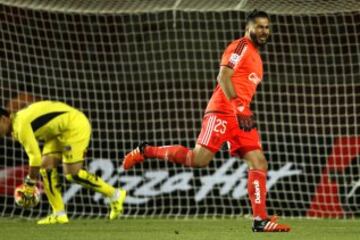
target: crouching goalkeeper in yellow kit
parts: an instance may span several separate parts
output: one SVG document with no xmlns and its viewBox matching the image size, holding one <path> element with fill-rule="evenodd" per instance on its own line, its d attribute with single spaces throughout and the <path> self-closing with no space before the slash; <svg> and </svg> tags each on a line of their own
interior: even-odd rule
<svg viewBox="0 0 360 240">
<path fill-rule="evenodd" d="M 57 168 L 58 164 L 62 164 L 64 175 L 68 181 L 78 183 L 85 187 L 101 193 L 105 196 L 109 198 L 111 210 L 109 216 L 110 220 L 117 218 L 123 212 L 123 205 L 126 195 L 126 191 L 122 189 L 116 189 L 104 181 L 99 177 L 87 171 L 83 168 L 84 158 L 90 139 L 91 131 L 91 126 L 88 119 L 83 113 L 72 107 L 61 102 L 53 101 L 40 101 L 31 104 L 25 108 L 13 114 L 0 107 L 0 137 L 11 134 L 13 138 L 19 141 L 23 146 L 29 158 L 29 173 L 24 182 L 24 186 L 22 190 L 25 198 L 33 196 L 39 173 L 43 183 L 45 193 L 53 210 L 52 214 L 38 221 L 37 224 L 47 224 L 68 223 L 68 219 L 62 198 Z M 41 152 L 38 141 L 42 141 L 44 144 Z"/>
</svg>

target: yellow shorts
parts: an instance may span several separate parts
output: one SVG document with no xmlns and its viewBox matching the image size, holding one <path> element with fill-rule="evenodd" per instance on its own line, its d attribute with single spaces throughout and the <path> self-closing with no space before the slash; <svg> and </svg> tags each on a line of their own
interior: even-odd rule
<svg viewBox="0 0 360 240">
<path fill-rule="evenodd" d="M 63 163 L 69 164 L 83 161 L 88 147 L 91 135 L 91 126 L 89 121 L 85 115 L 79 111 L 74 112 L 70 113 L 71 125 L 67 130 L 57 137 L 47 141 L 44 144 L 42 152 L 42 155 L 46 155 L 53 154 L 57 155 L 62 158 Z"/>
</svg>

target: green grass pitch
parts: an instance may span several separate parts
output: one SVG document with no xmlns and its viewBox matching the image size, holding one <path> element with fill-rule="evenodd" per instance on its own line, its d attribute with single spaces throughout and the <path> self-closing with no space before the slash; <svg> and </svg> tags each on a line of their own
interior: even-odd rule
<svg viewBox="0 0 360 240">
<path fill-rule="evenodd" d="M 11 218 L 0 218 L 0 226 L 2 231 L 0 235 L 0 240 L 17 240 L 21 239 L 52 240 L 132 240 L 175 240 L 179 239 L 188 240 L 223 240 L 234 239 L 245 240 L 278 239 L 285 240 L 289 239 L 304 240 L 360 240 L 360 220 L 324 220 L 316 219 L 312 220 L 306 219 L 283 219 L 279 222 L 288 223 L 293 227 L 291 233 L 253 233 L 250 228 L 251 224 L 250 220 L 245 218 L 225 219 L 207 219 L 201 218 L 179 219 L 146 219 L 148 218 L 136 219 L 131 218 L 125 219 L 119 219 L 111 222 L 103 219 L 72 219 L 70 223 L 65 225 L 55 225 L 39 226 L 33 221 Z"/>
</svg>

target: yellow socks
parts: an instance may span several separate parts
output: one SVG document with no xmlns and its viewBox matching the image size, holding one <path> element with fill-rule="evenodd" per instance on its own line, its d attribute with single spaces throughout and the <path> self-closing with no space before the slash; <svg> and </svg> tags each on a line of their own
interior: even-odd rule
<svg viewBox="0 0 360 240">
<path fill-rule="evenodd" d="M 114 196 L 115 192 L 115 188 L 109 184 L 107 183 L 101 178 L 83 169 L 80 169 L 78 173 L 75 175 L 68 174 L 66 175 L 66 179 L 71 182 L 75 182 L 87 188 L 89 188 L 104 195 L 108 197 L 110 197 Z"/>
<path fill-rule="evenodd" d="M 59 182 L 59 178 L 58 173 L 56 168 L 51 169 L 47 170 L 42 168 L 41 170 L 40 168 L 40 173 L 42 178 L 44 189 L 44 191 L 52 208 L 54 213 L 59 212 L 64 212 L 64 204 L 62 199 L 61 186 Z"/>
</svg>

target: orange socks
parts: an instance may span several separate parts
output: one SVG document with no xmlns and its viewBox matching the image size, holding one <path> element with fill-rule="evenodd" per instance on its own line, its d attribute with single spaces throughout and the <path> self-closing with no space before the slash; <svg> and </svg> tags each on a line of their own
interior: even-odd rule
<svg viewBox="0 0 360 240">
<path fill-rule="evenodd" d="M 267 218 L 266 203 L 266 188 L 267 172 L 263 170 L 249 170 L 248 173 L 248 185 L 247 185 L 249 197 L 251 202 L 252 210 L 254 219 L 263 220 Z"/>
<path fill-rule="evenodd" d="M 194 157 L 193 151 L 183 146 L 179 145 L 172 145 L 170 146 L 162 146 L 158 147 L 154 146 L 146 146 L 144 150 L 144 156 L 147 158 L 155 158 L 164 160 L 190 167 L 194 166 L 193 165 Z"/>
</svg>

